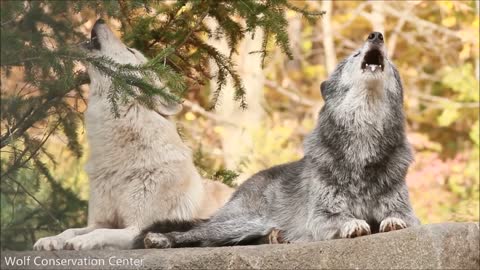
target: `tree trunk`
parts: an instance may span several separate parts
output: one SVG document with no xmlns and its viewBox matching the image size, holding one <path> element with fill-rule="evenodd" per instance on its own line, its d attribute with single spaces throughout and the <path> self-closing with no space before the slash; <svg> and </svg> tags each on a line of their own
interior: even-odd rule
<svg viewBox="0 0 480 270">
<path fill-rule="evenodd" d="M 476 59 L 476 76 L 477 80 L 480 80 L 480 61 L 478 56 Z M 480 5 L 480 1 L 476 0 L 478 1 L 475 1 L 476 5 L 476 9 L 477 17 L 479 16 Z"/>
<path fill-rule="evenodd" d="M 384 25 L 385 17 L 383 7 L 383 5 L 385 5 L 384 1 L 376 1 L 371 3 L 372 7 L 372 11 L 371 15 L 369 19 L 372 25 L 372 30 L 376 32 L 380 32 L 385 35 L 385 29 Z"/>
<path fill-rule="evenodd" d="M 337 61 L 333 36 L 331 21 L 332 9 L 332 1 L 328 0 L 323 0 L 321 10 L 326 12 L 324 16 L 321 19 L 323 34 L 323 43 L 325 51 L 326 69 L 329 74 L 334 70 L 337 64 Z"/>
<path fill-rule="evenodd" d="M 286 71 L 297 71 L 301 69 L 302 65 L 301 53 L 302 30 L 302 26 L 301 15 L 296 14 L 289 18 L 288 17 L 289 22 L 288 29 L 288 34 L 291 46 L 293 56 L 293 60 L 286 60 Z"/>
</svg>

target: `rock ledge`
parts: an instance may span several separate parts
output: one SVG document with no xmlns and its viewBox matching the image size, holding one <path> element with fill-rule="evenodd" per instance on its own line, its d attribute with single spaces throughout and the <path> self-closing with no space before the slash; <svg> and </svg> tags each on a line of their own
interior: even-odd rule
<svg viewBox="0 0 480 270">
<path fill-rule="evenodd" d="M 162 250 L 94 251 L 70 251 L 40 252 L 28 251 L 22 252 L 4 251 L 1 255 L 1 269 L 190 269 L 194 268 L 201 269 L 476 269 L 480 269 L 479 223 L 443 223 L 426 225 L 394 232 L 384 233 L 352 239 L 344 239 L 311 243 L 211 248 L 197 248 Z"/>
</svg>

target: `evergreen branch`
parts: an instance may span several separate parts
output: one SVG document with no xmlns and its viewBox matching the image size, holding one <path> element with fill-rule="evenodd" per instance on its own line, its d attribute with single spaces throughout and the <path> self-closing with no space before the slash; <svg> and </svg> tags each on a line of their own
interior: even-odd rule
<svg viewBox="0 0 480 270">
<path fill-rule="evenodd" d="M 182 8 L 187 4 L 187 0 L 180 0 L 182 1 L 177 1 L 175 8 L 168 12 L 168 18 L 167 22 L 163 24 L 162 28 L 161 28 L 157 31 L 153 30 L 153 31 L 162 33 L 164 31 L 168 29 L 175 21 L 175 17 Z M 159 42 L 161 39 L 161 37 L 156 37 L 158 38 L 154 38 L 147 46 L 147 49 L 149 49 Z"/>
<path fill-rule="evenodd" d="M 62 224 L 53 214 L 50 210 L 46 207 L 30 192 L 29 192 L 27 188 L 26 188 L 19 182 L 13 178 L 7 175 L 6 177 L 16 184 L 19 187 L 31 198 L 50 216 L 56 223 L 60 225 Z M 3 179 L 3 176 L 2 177 Z"/>
<path fill-rule="evenodd" d="M 31 159 L 35 157 L 42 147 L 50 137 L 56 130 L 60 124 L 60 122 L 57 122 L 55 126 L 48 132 L 33 151 L 27 147 L 25 147 L 25 154 L 30 151 L 30 156 L 28 156 L 25 160 L 21 161 L 23 160 L 17 158 L 7 171 L 3 172 L 0 178 L 6 177 L 10 175 L 13 172 L 19 169 L 19 168 L 23 168 Z M 22 136 L 26 137 L 26 133 Z M 20 157 L 23 158 L 24 154 Z M 27 138 L 24 139 L 27 140 Z"/>
<path fill-rule="evenodd" d="M 127 4 L 122 0 L 118 0 L 118 1 L 120 8 L 121 14 L 123 15 L 122 17 L 131 27 L 132 23 L 129 16 L 128 12 L 127 8 L 128 10 Z M 123 26 L 123 23 L 122 24 Z"/>
<path fill-rule="evenodd" d="M 181 54 L 175 54 L 175 56 L 179 58 L 187 67 L 194 70 L 199 73 L 203 76 L 203 78 L 209 79 L 213 78 L 212 77 L 206 69 L 207 68 L 205 68 L 198 66 L 191 66 L 193 65 L 186 57 Z M 205 83 L 202 79 L 190 74 L 186 74 L 187 77 L 195 81 L 200 84 L 204 84 Z"/>
<path fill-rule="evenodd" d="M 309 11 L 303 8 L 300 8 L 291 4 L 290 2 L 286 1 L 285 3 L 286 7 L 293 11 L 294 11 L 301 14 L 310 22 L 320 16 L 322 16 L 326 14 L 326 11 Z"/>
<path fill-rule="evenodd" d="M 225 70 L 229 74 L 233 81 L 235 90 L 235 94 L 234 98 L 236 101 L 240 101 L 241 108 L 245 108 L 247 107 L 244 95 L 245 95 L 245 90 L 241 82 L 240 77 L 234 67 L 235 66 L 231 60 L 217 50 L 217 49 L 201 40 L 197 37 L 192 37 L 192 43 L 196 45 L 199 48 L 206 51 L 214 60 L 219 69 L 217 78 L 218 82 L 218 92 L 220 92 L 223 85 L 226 79 Z M 215 104 L 214 102 L 213 108 Z"/>
<path fill-rule="evenodd" d="M 2 22 L 1 23 L 1 27 L 3 27 L 8 24 L 15 21 L 19 16 L 24 15 L 24 13 L 28 10 L 26 9 L 30 6 L 29 5 L 25 5 L 22 11 L 17 12 L 12 18 L 6 21 Z"/>
<path fill-rule="evenodd" d="M 34 123 L 42 119 L 46 116 L 46 111 L 51 108 L 56 101 L 61 99 L 57 97 L 53 97 L 44 103 L 38 108 L 31 108 L 20 121 L 17 125 L 13 126 L 9 132 L 0 138 L 0 149 L 8 145 L 11 141 L 25 133 L 29 128 L 33 126 Z"/>
<path fill-rule="evenodd" d="M 14 139 L 20 136 L 28 130 L 33 124 L 39 120 L 45 118 L 46 114 L 57 102 L 63 98 L 63 96 L 53 96 L 46 98 L 48 99 L 36 108 L 32 106 L 24 115 L 17 124 L 12 127 L 7 133 L 0 137 L 0 149 L 6 146 Z M 78 86 L 85 84 L 89 81 L 88 75 L 85 73 L 81 73 L 77 76 L 75 85 Z M 67 94 L 71 89 L 65 91 L 64 94 Z"/>
<path fill-rule="evenodd" d="M 175 48 L 179 48 L 183 46 L 188 40 L 193 33 L 196 32 L 201 25 L 204 20 L 209 13 L 209 8 L 207 8 L 205 12 L 200 16 L 197 19 L 194 25 L 184 38 L 181 41 L 174 45 Z M 168 58 L 168 55 L 167 56 Z"/>
</svg>

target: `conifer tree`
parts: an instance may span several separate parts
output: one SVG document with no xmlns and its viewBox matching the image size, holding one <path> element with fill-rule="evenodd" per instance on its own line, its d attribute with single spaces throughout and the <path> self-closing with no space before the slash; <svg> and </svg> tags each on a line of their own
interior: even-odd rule
<svg viewBox="0 0 480 270">
<path fill-rule="evenodd" d="M 212 108 L 228 77 L 233 80 L 236 89 L 234 98 L 241 107 L 246 107 L 243 84 L 230 57 L 236 53 L 236 45 L 247 35 L 252 35 L 259 26 L 265 33 L 263 44 L 257 53 L 261 53 L 263 58 L 268 57 L 268 44 L 274 43 L 281 48 L 286 55 L 291 56 L 287 32 L 286 9 L 302 13 L 309 21 L 320 15 L 292 5 L 286 0 L 243 0 L 239 1 L 201 0 L 179 0 L 175 2 L 135 0 L 32 1 L 1 1 L 1 134 L 0 139 L 1 161 L 1 209 L 2 249 L 28 249 L 39 236 L 58 232 L 68 227 L 82 226 L 85 222 L 86 202 L 79 199 L 75 193 L 61 185 L 50 172 L 50 164 L 61 163 L 45 147 L 46 142 L 59 133 L 64 136 L 69 149 L 79 158 L 83 153 L 78 134 L 82 127 L 82 115 L 78 108 L 85 100 L 82 86 L 89 83 L 88 76 L 79 64 L 90 63 L 112 78 L 113 84 L 109 97 L 113 114 L 120 102 L 138 101 L 148 107 L 152 105 L 152 99 L 157 96 L 180 101 L 189 84 L 195 83 L 204 84 L 215 75 L 218 79 L 218 85 L 211 102 Z M 79 30 L 85 19 L 98 17 L 120 20 L 123 39 L 129 46 L 139 49 L 151 59 L 147 64 L 140 66 L 120 65 L 107 58 L 95 58 L 85 55 L 77 46 L 89 38 Z M 226 37 L 230 50 L 230 55 L 224 55 L 207 43 L 206 38 Z M 147 75 L 155 72 L 172 94 L 149 83 Z M 219 29 L 209 29 L 205 23 L 207 16 L 218 21 Z M 212 60 L 218 67 L 218 74 L 209 74 L 208 61 Z M 134 86 L 141 91 L 132 91 Z"/>
</svg>

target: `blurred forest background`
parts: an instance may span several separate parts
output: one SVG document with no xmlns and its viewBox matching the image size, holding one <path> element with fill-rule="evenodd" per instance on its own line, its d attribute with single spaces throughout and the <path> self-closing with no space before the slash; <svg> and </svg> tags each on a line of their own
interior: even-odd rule
<svg viewBox="0 0 480 270">
<path fill-rule="evenodd" d="M 218 83 L 215 78 L 203 84 L 188 79 L 188 90 L 185 94 L 184 110 L 177 118 L 179 130 L 188 145 L 194 150 L 196 164 L 204 176 L 237 185 L 261 169 L 300 158 L 303 152 L 302 139 L 313 129 L 317 115 L 323 103 L 319 87 L 339 61 L 361 46 L 369 33 L 374 30 L 384 32 L 389 56 L 399 69 L 404 86 L 408 136 L 415 150 L 415 163 L 411 166 L 407 179 L 414 208 L 423 223 L 454 221 L 479 221 L 479 215 L 479 2 L 472 1 L 288 1 L 289 4 L 325 14 L 312 23 L 307 21 L 304 15 L 291 9 L 284 10 L 292 60 L 287 55 L 284 48 L 271 41 L 266 46 L 268 53 L 263 63 L 262 54 L 251 53 L 262 49 L 265 32 L 258 28 L 253 38 L 249 34 L 235 46 L 238 53 L 230 54 L 229 40 L 209 38 L 206 42 L 232 58 L 244 87 L 247 109 L 243 109 L 234 98 L 237 89 L 231 79 L 227 80 L 214 111 L 209 109 Z M 30 249 L 37 238 L 57 233 L 69 227 L 81 226 L 86 223 L 88 192 L 88 179 L 83 169 L 89 151 L 82 124 L 80 120 L 75 127 L 84 153 L 75 153 L 63 133 L 53 133 L 42 147 L 52 158 L 43 157 L 40 161 L 46 169 L 39 173 L 38 168 L 21 170 L 7 179 L 4 174 L 12 164 L 12 150 L 2 145 L 1 249 Z M 111 16 L 108 22 L 127 43 L 153 57 L 156 51 L 140 46 L 137 37 L 130 36 L 127 25 L 137 23 L 149 13 L 136 10 L 123 15 Z M 98 14 L 94 8 L 84 7 L 78 10 L 66 9 L 65 18 L 72 21 L 71 27 L 87 36 Z M 8 69 L 2 64 L 2 99 L 19 92 L 24 75 L 16 69 Z M 88 98 L 88 85 L 81 85 L 75 95 L 65 97 L 81 116 Z M 32 136 L 42 136 L 43 129 L 40 125 L 30 130 Z M 215 28 L 216 21 L 206 16 L 205 23 Z M 2 115 L 2 134 L 6 133 L 7 120 Z M 2 14 L 2 32 L 8 19 Z"/>
</svg>

